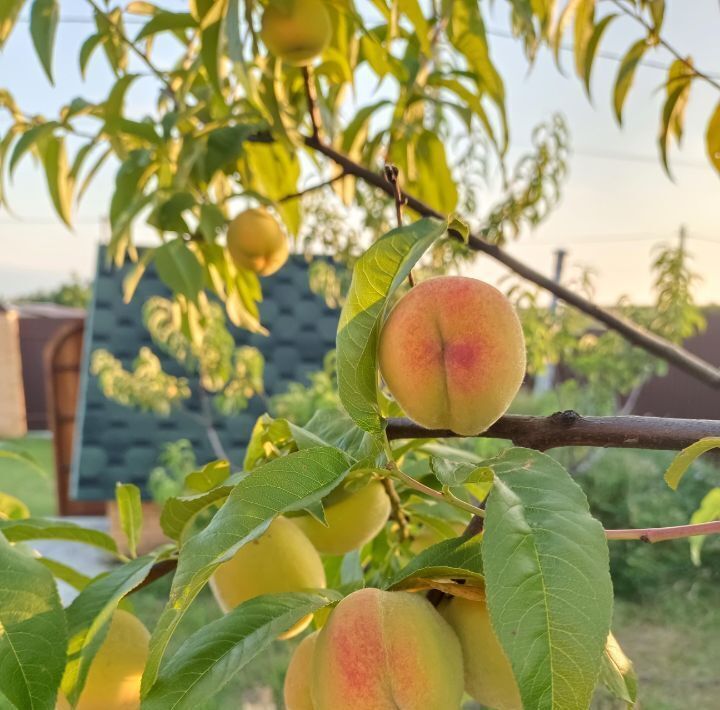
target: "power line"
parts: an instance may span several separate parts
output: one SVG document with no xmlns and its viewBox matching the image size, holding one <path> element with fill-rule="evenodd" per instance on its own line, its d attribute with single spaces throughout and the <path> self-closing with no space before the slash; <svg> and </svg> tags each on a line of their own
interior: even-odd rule
<svg viewBox="0 0 720 710">
<path fill-rule="evenodd" d="M 89 16 L 75 15 L 62 16 L 58 21 L 61 24 L 95 24 L 94 18 Z M 517 41 L 517 37 L 512 32 L 498 28 L 486 28 L 486 34 L 495 37 Z M 599 50 L 595 56 L 604 60 L 619 63 L 624 59 L 623 55 L 611 51 Z M 670 69 L 667 64 L 649 59 L 642 59 L 638 65 L 666 72 Z M 143 19 L 124 15 L 123 22 L 128 25 L 143 25 L 148 21 Z M 561 44 L 560 49 L 565 52 L 574 52 L 574 46 L 570 44 Z M 26 17 L 20 17 L 18 23 L 28 24 L 31 20 Z M 712 78 L 720 78 L 718 74 L 707 74 Z"/>
</svg>

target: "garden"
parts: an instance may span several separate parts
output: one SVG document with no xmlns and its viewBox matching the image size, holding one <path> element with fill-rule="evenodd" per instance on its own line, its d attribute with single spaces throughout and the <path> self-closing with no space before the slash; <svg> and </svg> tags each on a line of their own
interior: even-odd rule
<svg viewBox="0 0 720 710">
<path fill-rule="evenodd" d="M 669 40 L 664 0 L 481 3 L 470 0 L 198 0 L 120 5 L 86 0 L 90 29 L 73 50 L 83 75 L 100 62 L 113 81 L 67 102 L 53 117 L 31 113 L 0 87 L 0 209 L 12 213 L 6 178 L 34 158 L 57 218 L 71 228 L 81 198 L 112 169 L 107 229 L 89 299 L 82 283 L 42 294 L 42 301 L 80 296 L 87 309 L 72 418 L 71 497 L 109 504 L 110 524 L 56 515 L 58 434 L 0 440 L 0 709 L 285 708 L 292 710 L 583 710 L 587 708 L 714 709 L 718 698 L 720 643 L 720 419 L 637 411 L 656 383 L 683 376 L 718 400 L 720 363 L 690 349 L 717 315 L 698 300 L 699 279 L 685 235 L 657 247 L 649 264 L 650 302 L 599 305 L 590 267 L 549 278 L 511 246 L 560 207 L 568 173 L 571 128 L 560 114 L 544 117 L 520 152 L 511 136 L 503 67 L 493 61 L 486 29 L 491 13 L 502 7 L 529 68 L 546 52 L 561 69 L 569 35 L 579 90 L 589 90 L 602 43 L 620 21 L 633 30 L 611 87 L 613 113 L 621 124 L 636 72 L 649 63 L 662 70 L 657 169 L 673 176 L 672 150 L 681 143 L 692 90 L 720 91 L 718 79 Z M 51 84 L 69 59 L 54 49 L 65 3 L 57 0 L 5 0 L 0 10 L 0 48 L 28 30 L 37 61 Z M 717 94 L 703 117 L 707 172 L 720 172 L 720 105 Z M 103 570 L 90 572 L 81 563 L 88 548 L 103 558 Z M 507 269 L 503 279 L 481 278 L 491 261 Z"/>
</svg>

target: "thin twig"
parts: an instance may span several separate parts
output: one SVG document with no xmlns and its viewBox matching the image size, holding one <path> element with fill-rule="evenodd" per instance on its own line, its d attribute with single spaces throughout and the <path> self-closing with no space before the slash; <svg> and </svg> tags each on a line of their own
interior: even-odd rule
<svg viewBox="0 0 720 710">
<path fill-rule="evenodd" d="M 677 367 L 696 379 L 720 390 L 720 369 L 677 345 L 606 309 L 600 307 L 550 278 L 533 269 L 494 244 L 489 243 L 479 236 L 470 234 L 468 246 L 472 249 L 487 254 L 527 280 L 532 282 L 611 329 L 621 334 L 625 339 L 661 359 Z M 393 196 L 394 189 L 382 176 L 360 165 L 350 158 L 314 137 L 306 137 L 304 142 L 309 147 L 321 153 L 341 167 L 347 173 L 357 177 Z M 406 192 L 402 192 L 406 205 L 421 215 L 446 220 L 447 216 Z"/>
<path fill-rule="evenodd" d="M 479 433 L 478 437 L 510 440 L 516 445 L 543 451 L 557 447 L 578 446 L 664 450 L 680 450 L 703 438 L 720 436 L 720 420 L 686 419 L 634 416 L 584 417 L 571 410 L 546 416 L 506 415 L 502 417 L 485 432 Z M 407 419 L 392 418 L 388 422 L 386 434 L 389 440 L 420 438 L 446 438 L 460 436 L 448 430 L 432 430 L 424 428 Z"/>
<path fill-rule="evenodd" d="M 128 47 L 150 70 L 164 85 L 172 98 L 175 99 L 175 92 L 163 71 L 158 68 L 152 61 L 147 54 L 140 49 L 123 31 L 117 23 L 113 21 L 107 13 L 93 0 L 86 0 L 96 13 L 104 17 L 107 22 L 114 28 L 118 36 Z"/>
<path fill-rule="evenodd" d="M 636 11 L 634 7 L 629 7 L 620 0 L 611 0 L 612 4 L 616 6 L 623 14 L 632 18 L 637 22 L 641 24 L 657 43 L 665 49 L 674 57 L 685 65 L 689 69 L 691 73 L 703 80 L 720 91 L 720 83 L 708 74 L 698 69 L 692 63 L 687 57 L 683 56 L 664 38 L 659 35 L 652 26 L 641 14 Z"/>
<path fill-rule="evenodd" d="M 397 522 L 399 527 L 399 537 L 402 542 L 410 538 L 409 522 L 408 517 L 402 507 L 402 504 L 391 478 L 381 478 L 381 482 L 391 503 L 391 518 Z"/>
<path fill-rule="evenodd" d="M 386 163 L 384 167 L 384 176 L 386 180 L 392 187 L 396 213 L 396 221 L 399 228 L 403 226 L 403 214 L 402 210 L 405 203 L 405 199 L 400 188 L 399 175 L 399 169 L 394 164 Z M 416 284 L 411 269 L 408 275 L 408 281 L 411 288 Z"/>
<path fill-rule="evenodd" d="M 305 66 L 302 70 L 308 108 L 310 118 L 312 127 L 312 137 L 319 142 L 320 138 L 321 119 L 319 109 L 315 84 L 309 67 Z"/>
<path fill-rule="evenodd" d="M 202 386 L 199 389 L 199 395 L 202 411 L 202 420 L 205 427 L 206 435 L 213 451 L 214 455 L 218 458 L 230 462 L 229 457 L 224 447 L 217 431 L 214 426 L 211 406 L 208 395 Z"/>
<path fill-rule="evenodd" d="M 329 186 L 347 176 L 344 171 L 327 180 L 297 192 L 286 195 L 280 198 L 278 202 L 283 203 L 295 199 L 301 198 L 306 195 Z"/>
<path fill-rule="evenodd" d="M 606 537 L 610 540 L 638 540 L 643 542 L 652 543 L 712 534 L 720 534 L 720 520 L 697 524 L 690 524 L 679 526 L 638 529 L 624 529 L 606 530 Z"/>
</svg>

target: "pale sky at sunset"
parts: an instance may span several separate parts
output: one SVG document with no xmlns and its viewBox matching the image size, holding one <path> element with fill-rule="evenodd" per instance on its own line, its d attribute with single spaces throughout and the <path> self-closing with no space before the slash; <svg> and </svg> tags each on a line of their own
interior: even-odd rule
<svg viewBox="0 0 720 710">
<path fill-rule="evenodd" d="M 509 247 L 510 252 L 550 274 L 554 250 L 561 246 L 569 251 L 569 264 L 592 265 L 597 273 L 597 300 L 609 304 L 625 293 L 638 303 L 648 301 L 650 284 L 648 266 L 652 249 L 659 242 L 676 239 L 679 225 L 687 225 L 690 249 L 703 280 L 698 293 L 701 302 L 720 302 L 720 177 L 711 170 L 704 154 L 705 123 L 720 94 L 699 82 L 694 83 L 687 115 L 684 149 L 672 148 L 671 163 L 676 182 L 669 181 L 660 167 L 656 145 L 663 73 L 655 68 L 641 67 L 625 108 L 625 125 L 621 130 L 613 119 L 610 97 L 618 63 L 598 57 L 593 78 L 594 105 L 587 100 L 580 81 L 573 74 L 571 54 L 563 53 L 566 76 L 559 74 L 547 52 L 543 52 L 530 74 L 519 42 L 493 35 L 491 53 L 506 83 L 513 147 L 510 155 L 520 155 L 529 146 L 532 127 L 555 112 L 563 113 L 570 127 L 573 152 L 561 202 L 549 219 Z M 99 221 L 106 211 L 116 166 L 106 166 L 81 205 L 74 234 L 63 227 L 53 214 L 41 171 L 28 160 L 20 167 L 9 190 L 12 207 L 20 220 L 0 209 L 0 296 L 12 296 L 61 281 L 72 271 L 89 277 L 101 229 Z M 53 116 L 61 105 L 77 95 L 102 100 L 112 79 L 101 56 L 92 61 L 87 83 L 81 84 L 77 56 L 80 44 L 90 31 L 88 24 L 62 22 L 55 51 L 56 87 L 49 86 L 32 51 L 27 24 L 18 26 L 0 57 L 0 89 L 8 88 L 25 111 Z M 681 52 L 690 53 L 697 67 L 720 74 L 720 11 L 715 0 L 696 0 L 692 3 L 669 0 L 665 35 Z M 607 52 L 623 53 L 640 33 L 629 19 L 620 19 L 610 29 L 601 48 Z M 131 96 L 135 106 L 149 110 L 154 96 L 153 81 L 144 78 Z M 77 19 L 91 14 L 84 0 L 61 0 L 61 17 Z M 504 272 L 483 257 L 471 273 L 493 282 Z M 507 31 L 505 2 L 495 2 L 489 28 Z M 646 57 L 655 62 L 670 63 L 666 52 L 649 52 Z M 179 10 L 187 5 L 179 0 L 164 4 Z M 0 134 L 8 125 L 0 119 Z"/>
</svg>

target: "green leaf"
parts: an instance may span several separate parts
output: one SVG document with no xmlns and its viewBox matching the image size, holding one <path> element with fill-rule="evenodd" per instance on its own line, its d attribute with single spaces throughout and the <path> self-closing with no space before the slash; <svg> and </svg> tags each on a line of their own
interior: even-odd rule
<svg viewBox="0 0 720 710">
<path fill-rule="evenodd" d="M 228 461 L 224 460 L 211 461 L 198 471 L 193 472 L 187 475 L 185 479 L 185 484 L 187 488 L 197 492 L 206 492 L 214 488 L 224 482 L 230 475 L 230 465 Z"/>
<path fill-rule="evenodd" d="M 27 519 L 30 515 L 28 507 L 18 498 L 9 494 L 0 491 L 0 519 L 18 520 Z"/>
<path fill-rule="evenodd" d="M 67 634 L 65 618 L 52 574 L 39 562 L 13 546 L 0 533 L 0 691 L 16 708 L 49 709 L 53 706 L 66 662 Z"/>
<path fill-rule="evenodd" d="M 154 259 L 157 272 L 161 280 L 174 292 L 183 295 L 193 302 L 196 298 L 203 286 L 203 280 L 204 274 L 202 266 L 195 255 L 188 247 L 183 240 L 178 238 L 171 241 L 156 249 Z"/>
<path fill-rule="evenodd" d="M 37 560 L 50 571 L 55 578 L 63 581 L 78 591 L 82 591 L 90 582 L 91 578 L 81 573 L 69 566 L 52 559 L 45 557 L 41 557 Z"/>
<path fill-rule="evenodd" d="M 250 134 L 257 131 L 257 127 L 248 125 L 239 125 L 235 126 L 224 126 L 213 131 L 208 135 L 206 152 L 204 158 L 204 176 L 206 181 L 210 181 L 217 170 L 234 169 L 238 160 L 244 151 L 244 144 Z"/>
<path fill-rule="evenodd" d="M 705 136 L 707 154 L 715 170 L 720 174 L 720 103 L 718 103 L 708 123 Z"/>
<path fill-rule="evenodd" d="M 483 569 L 481 543 L 481 538 L 477 537 L 468 538 L 461 536 L 455 538 L 444 540 L 425 549 L 404 568 L 397 573 L 387 587 L 394 590 L 413 587 L 413 580 L 433 578 L 472 579 L 483 580 Z"/>
<path fill-rule="evenodd" d="M 632 708 L 637 700 L 637 678 L 632 662 L 625 654 L 612 633 L 608 637 L 605 650 L 603 654 L 599 679 L 608 690 L 616 697 L 626 702 Z"/>
<path fill-rule="evenodd" d="M 584 59 L 584 71 L 581 76 L 584 81 L 586 92 L 589 98 L 591 97 L 591 77 L 593 64 L 603 35 L 610 24 L 617 16 L 616 14 L 609 14 L 602 18 L 598 24 L 594 26 L 592 33 L 587 43 Z"/>
<path fill-rule="evenodd" d="M 619 124 L 622 124 L 622 114 L 623 106 L 629 90 L 632 84 L 636 70 L 648 46 L 646 39 L 641 39 L 632 45 L 621 61 L 614 87 L 613 98 L 613 104 L 616 117 Z"/>
<path fill-rule="evenodd" d="M 64 139 L 53 136 L 46 136 L 40 146 L 42 160 L 46 175 L 48 189 L 56 212 L 67 226 L 71 228 L 72 183 L 68 163 L 65 143 Z"/>
<path fill-rule="evenodd" d="M 95 546 L 117 556 L 117 546 L 112 537 L 101 531 L 81 527 L 73 523 L 56 521 L 49 519 L 29 518 L 22 520 L 0 520 L 0 532 L 8 541 L 13 542 L 48 539 L 62 540 Z"/>
<path fill-rule="evenodd" d="M 161 514 L 160 523 L 164 533 L 173 540 L 181 540 L 189 524 L 195 519 L 198 514 L 212 505 L 222 503 L 229 495 L 232 490 L 232 485 L 216 486 L 208 491 L 195 495 L 172 497 L 166 501 Z"/>
<path fill-rule="evenodd" d="M 60 10 L 58 0 L 34 0 L 31 11 L 30 26 L 30 32 L 36 52 L 50 82 L 54 84 L 52 73 L 52 58 Z"/>
<path fill-rule="evenodd" d="M 694 75 L 693 71 L 684 60 L 677 59 L 671 65 L 668 74 L 668 80 L 666 86 L 666 100 L 663 107 L 660 133 L 658 140 L 661 156 L 661 161 L 667 175 L 672 178 L 668 162 L 668 150 L 670 138 L 674 135 L 679 144 L 682 138 L 685 109 L 687 105 L 692 79 Z"/>
<path fill-rule="evenodd" d="M 152 248 L 148 248 L 142 254 L 140 258 L 133 268 L 127 274 L 123 280 L 123 302 L 127 304 L 131 301 L 134 294 L 146 270 L 148 265 L 152 260 L 156 250 Z"/>
<path fill-rule="evenodd" d="M 490 57 L 484 22 L 478 4 L 475 0 L 455 0 L 452 4 L 447 29 L 447 36 L 453 46 L 465 57 L 479 87 L 490 96 L 499 111 L 504 132 L 503 146 L 507 146 L 509 132 L 505 107 L 505 92 L 503 82 Z"/>
<path fill-rule="evenodd" d="M 423 131 L 415 142 L 406 143 L 402 141 L 393 142 L 390 152 L 390 161 L 400 168 L 400 178 L 407 190 L 441 212 L 451 213 L 457 208 L 458 192 L 447 159 L 445 148 L 441 140 L 432 131 Z"/>
<path fill-rule="evenodd" d="M 363 430 L 377 435 L 383 430 L 377 395 L 377 346 L 381 324 L 391 296 L 426 250 L 447 231 L 447 223 L 431 219 L 422 219 L 408 226 L 393 230 L 380 238 L 363 254 L 354 267 L 352 279 L 346 302 L 341 314 L 337 338 L 338 381 L 340 398 L 346 411 Z"/>
<path fill-rule="evenodd" d="M 511 662 L 520 690 L 524 706 L 540 710 L 575 710 L 589 706 L 610 626 L 613 594 L 609 571 L 608 550 L 603 528 L 590 514 L 586 497 L 581 489 L 561 466 L 549 456 L 523 449 L 510 449 L 486 463 L 494 472 L 494 484 L 487 500 L 483 545 L 483 558 L 488 606 L 493 627 Z"/>
<path fill-rule="evenodd" d="M 69 701 L 74 704 L 77 700 L 84 686 L 90 665 L 105 637 L 113 614 L 117 608 L 120 601 L 146 578 L 156 559 L 156 555 L 148 555 L 131 561 L 91 581 L 79 594 L 67 610 L 67 616 L 69 643 L 68 650 L 68 662 L 62 681 L 62 690 Z"/>
<path fill-rule="evenodd" d="M 693 524 L 698 524 L 720 520 L 720 488 L 714 488 L 709 491 L 703 499 L 699 507 L 693 514 L 690 521 Z M 691 558 L 696 567 L 701 565 L 701 551 L 706 535 L 698 535 L 689 538 Z"/>
<path fill-rule="evenodd" d="M 59 125 L 57 121 L 50 121 L 32 127 L 23 133 L 17 142 L 14 147 L 8 163 L 8 172 L 11 177 L 22 157 L 34 146 L 42 141 L 44 137 L 52 133 L 57 126 Z"/>
<path fill-rule="evenodd" d="M 720 448 L 720 437 L 707 437 L 696 442 L 681 451 L 675 458 L 665 473 L 664 478 L 669 487 L 676 491 L 682 478 L 692 463 L 700 456 L 708 451 L 716 448 Z"/>
<path fill-rule="evenodd" d="M 233 489 L 224 505 L 204 530 L 187 540 L 182 549 L 169 600 L 155 628 L 151 642 L 150 654 L 143 679 L 143 695 L 147 694 L 156 681 L 161 661 L 168 643 L 190 604 L 207 582 L 215 569 L 223 562 L 231 558 L 240 547 L 261 535 L 277 515 L 293 510 L 300 510 L 328 494 L 343 478 L 350 464 L 342 452 L 328 447 L 318 447 L 291 454 L 261 466 L 240 481 Z"/>
<path fill-rule="evenodd" d="M 79 65 L 82 78 L 84 79 L 89 61 L 91 59 L 92 55 L 102 41 L 102 36 L 99 34 L 93 34 L 86 39 L 82 45 L 79 55 Z"/>
<path fill-rule="evenodd" d="M 143 515 L 140 489 L 135 484 L 127 484 L 117 483 L 115 492 L 118 510 L 120 525 L 128 544 L 128 548 L 132 557 L 136 557 L 137 545 L 140 540 L 143 526 Z"/>
<path fill-rule="evenodd" d="M 0 6 L 0 47 L 1 49 L 8 38 L 14 27 L 26 0 L 5 0 Z"/>
<path fill-rule="evenodd" d="M 254 598 L 233 609 L 230 613 L 202 628 L 185 641 L 176 654 L 162 667 L 156 683 L 143 701 L 143 710 L 162 710 L 190 708 L 203 704 L 229 682 L 233 676 L 275 641 L 279 635 L 305 616 L 340 600 L 341 595 L 330 590 L 319 593 L 300 593 L 269 595 Z"/>
<path fill-rule="evenodd" d="M 191 14 L 187 13 L 176 13 L 163 11 L 158 13 L 147 22 L 135 38 L 135 42 L 145 39 L 158 33 L 170 30 L 180 30 L 197 27 L 197 23 Z"/>
</svg>

